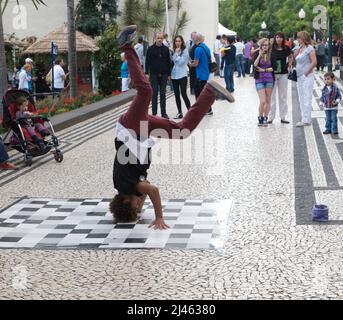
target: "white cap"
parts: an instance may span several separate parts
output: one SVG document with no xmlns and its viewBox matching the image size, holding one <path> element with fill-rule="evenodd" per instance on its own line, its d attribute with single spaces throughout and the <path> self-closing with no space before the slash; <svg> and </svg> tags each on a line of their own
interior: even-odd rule
<svg viewBox="0 0 343 320">
<path fill-rule="evenodd" d="M 25 63 L 32 64 L 33 64 L 33 60 L 30 58 L 26 58 L 25 61 Z"/>
</svg>

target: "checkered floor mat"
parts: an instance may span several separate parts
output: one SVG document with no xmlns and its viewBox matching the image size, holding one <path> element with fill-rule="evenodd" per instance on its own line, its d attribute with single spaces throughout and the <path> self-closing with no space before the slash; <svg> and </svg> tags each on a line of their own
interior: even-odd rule
<svg viewBox="0 0 343 320">
<path fill-rule="evenodd" d="M 45 249 L 95 249 L 152 248 L 199 249 L 213 249 L 218 250 L 222 249 L 227 229 L 227 219 L 232 206 L 231 200 L 225 200 L 218 202 L 207 200 L 203 201 L 195 200 L 171 200 L 163 202 L 163 210 L 166 223 L 171 227 L 167 230 L 154 230 L 148 227 L 154 217 L 154 211 L 151 202 L 147 201 L 144 205 L 142 214 L 137 223 L 123 224 L 113 224 L 112 216 L 108 211 L 110 199 L 50 199 L 33 198 L 29 199 L 23 199 L 4 210 L 0 214 L 0 248 Z"/>
</svg>

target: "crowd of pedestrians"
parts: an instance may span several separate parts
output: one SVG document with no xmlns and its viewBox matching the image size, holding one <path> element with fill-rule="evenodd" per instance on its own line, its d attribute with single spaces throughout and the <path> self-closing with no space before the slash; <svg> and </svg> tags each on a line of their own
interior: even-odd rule
<svg viewBox="0 0 343 320">
<path fill-rule="evenodd" d="M 287 95 L 289 84 L 289 74 L 295 67 L 297 78 L 297 86 L 301 116 L 301 120 L 295 126 L 300 127 L 311 125 L 311 120 L 314 79 L 314 70 L 323 71 L 328 63 L 328 43 L 323 39 L 313 40 L 305 30 L 297 34 L 297 39 L 288 38 L 281 32 L 277 32 L 273 37 L 257 39 L 251 38 L 244 42 L 239 36 L 218 35 L 211 50 L 207 44 L 203 35 L 197 32 L 192 32 L 187 42 L 180 34 L 170 41 L 167 34 L 160 32 L 156 32 L 153 45 L 148 46 L 142 35 L 134 46 L 142 69 L 148 77 L 152 88 L 152 115 L 157 115 L 159 111 L 162 118 L 169 119 L 166 109 L 166 91 L 169 83 L 175 96 L 176 107 L 174 119 L 182 119 L 191 106 L 187 88 L 190 87 L 190 94 L 198 98 L 209 80 L 212 72 L 210 65 L 214 60 L 218 67 L 214 72 L 214 76 L 223 78 L 225 82 L 227 91 L 232 95 L 235 91 L 235 73 L 237 78 L 249 76 L 254 78 L 255 85 L 259 99 L 258 114 L 258 126 L 263 127 L 273 124 L 276 118 L 277 110 L 282 124 L 289 124 Z M 327 123 L 324 133 L 337 133 L 337 117 L 338 101 L 341 97 L 338 89 L 334 82 L 334 74 L 326 73 L 321 105 L 326 113 Z M 27 57 L 24 67 L 16 66 L 13 73 L 12 86 L 32 93 L 33 83 L 38 79 L 32 76 L 33 60 Z M 62 67 L 64 62 L 57 59 L 54 69 L 55 84 L 52 90 L 58 93 L 64 89 L 67 76 Z M 343 65 L 343 38 L 333 40 L 333 69 Z M 131 88 L 128 64 L 124 52 L 122 54 L 121 76 L 123 93 Z M 212 107 L 206 115 L 213 115 Z M 336 99 L 329 95 L 335 95 Z"/>
<path fill-rule="evenodd" d="M 189 109 L 191 104 L 186 90 L 190 85 L 190 94 L 198 98 L 209 79 L 211 74 L 209 63 L 214 60 L 218 67 L 214 72 L 214 76 L 224 78 L 227 91 L 232 94 L 235 92 L 235 73 L 237 78 L 249 76 L 254 78 L 257 92 L 259 97 L 258 118 L 258 126 L 264 127 L 274 123 L 276 118 L 277 110 L 282 124 L 289 124 L 287 95 L 289 84 L 289 73 L 295 68 L 297 75 L 297 86 L 302 120 L 295 124 L 299 127 L 311 125 L 311 118 L 314 78 L 314 70 L 323 71 L 328 63 L 328 43 L 322 39 L 313 40 L 306 31 L 297 33 L 297 39 L 286 37 L 284 33 L 278 31 L 273 37 L 256 39 L 251 38 L 244 42 L 239 36 L 218 35 L 211 50 L 200 33 L 192 32 L 187 43 L 180 34 L 170 41 L 168 35 L 161 32 L 156 34 L 155 42 L 147 51 L 146 56 L 143 56 L 142 38 L 139 39 L 135 48 L 145 72 L 149 77 L 153 89 L 152 110 L 154 116 L 158 111 L 158 96 L 160 101 L 161 117 L 169 118 L 166 112 L 166 91 L 167 83 L 171 81 L 176 103 L 177 113 L 174 119 L 182 119 L 185 111 Z M 343 64 L 343 38 L 333 40 L 333 69 Z M 213 110 L 209 109 L 207 115 L 213 115 Z M 182 109 L 182 100 L 186 108 Z"/>
</svg>

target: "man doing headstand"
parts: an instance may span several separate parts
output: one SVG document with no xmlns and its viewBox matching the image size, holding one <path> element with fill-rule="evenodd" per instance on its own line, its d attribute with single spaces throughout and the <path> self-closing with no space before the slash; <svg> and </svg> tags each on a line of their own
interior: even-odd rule
<svg viewBox="0 0 343 320">
<path fill-rule="evenodd" d="M 128 26 L 118 36 L 118 46 L 127 59 L 130 76 L 137 91 L 137 94 L 126 113 L 121 116 L 116 126 L 117 134 L 115 141 L 116 151 L 113 172 L 113 178 L 114 186 L 118 193 L 109 204 L 116 223 L 124 223 L 137 221 L 137 213 L 141 210 L 147 195 L 151 199 L 155 213 L 155 219 L 150 226 L 156 229 L 166 229 L 170 227 L 164 222 L 161 200 L 158 188 L 150 183 L 147 179 L 147 172 L 151 163 L 151 148 L 154 144 L 153 137 L 160 137 L 170 139 L 182 139 L 188 137 L 204 117 L 216 99 L 225 99 L 230 102 L 234 102 L 232 95 L 223 87 L 215 81 L 209 81 L 204 88 L 200 96 L 181 121 L 177 123 L 171 120 L 156 116 L 149 115 L 148 111 L 152 96 L 152 88 L 141 67 L 139 59 L 131 44 L 136 35 L 137 26 Z M 164 134 L 160 135 L 162 129 Z"/>
</svg>

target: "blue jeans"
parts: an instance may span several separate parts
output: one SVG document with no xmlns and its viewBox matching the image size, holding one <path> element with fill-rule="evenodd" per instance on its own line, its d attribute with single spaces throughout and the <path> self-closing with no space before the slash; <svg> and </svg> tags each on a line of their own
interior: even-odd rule
<svg viewBox="0 0 343 320">
<path fill-rule="evenodd" d="M 244 61 L 243 63 L 244 59 L 244 58 L 243 54 L 240 54 L 236 56 L 236 68 L 238 72 L 238 76 L 240 77 L 243 73 L 243 77 L 245 77 L 245 70 Z"/>
<path fill-rule="evenodd" d="M 325 110 L 326 118 L 326 130 L 333 133 L 338 132 L 337 123 L 338 120 L 337 119 L 338 110 Z"/>
<path fill-rule="evenodd" d="M 0 163 L 2 163 L 6 162 L 9 158 L 7 153 L 3 142 L 1 138 L 0 139 Z"/>
<path fill-rule="evenodd" d="M 226 88 L 230 93 L 234 92 L 234 78 L 233 78 L 235 66 L 234 64 L 229 64 L 231 65 L 225 65 L 224 72 L 224 76 L 226 84 Z"/>
</svg>

